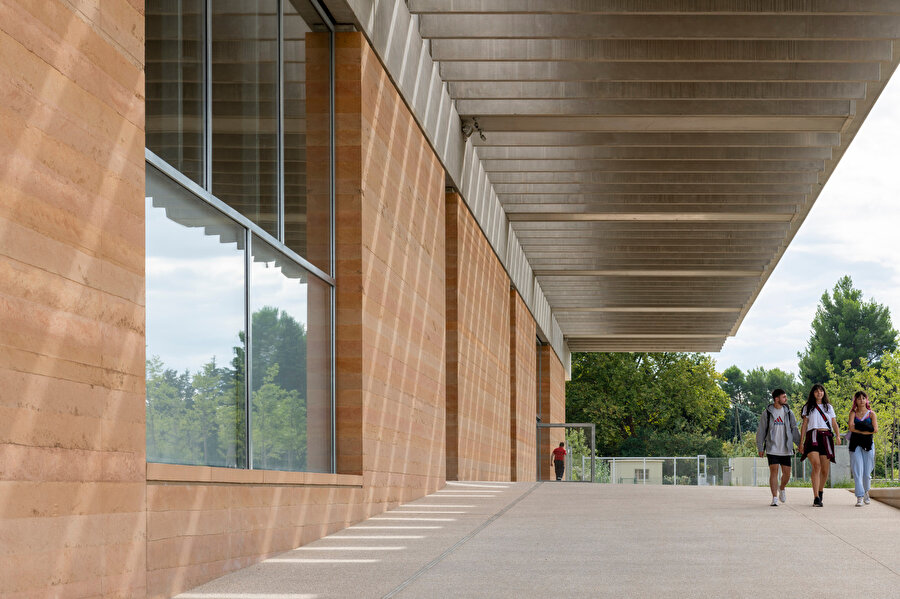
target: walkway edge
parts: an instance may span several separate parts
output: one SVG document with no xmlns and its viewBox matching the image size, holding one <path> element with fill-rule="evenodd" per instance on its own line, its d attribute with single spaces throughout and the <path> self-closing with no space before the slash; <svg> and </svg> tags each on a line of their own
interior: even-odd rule
<svg viewBox="0 0 900 599">
<path fill-rule="evenodd" d="M 537 482 L 525 492 L 517 498 L 508 504 L 476 528 L 459 540 L 430 562 L 421 568 L 406 580 L 382 597 L 382 599 L 390 599 L 396 595 L 412 583 L 422 575 L 442 561 L 457 549 L 475 536 L 511 509 L 538 488 L 543 483 Z"/>
</svg>

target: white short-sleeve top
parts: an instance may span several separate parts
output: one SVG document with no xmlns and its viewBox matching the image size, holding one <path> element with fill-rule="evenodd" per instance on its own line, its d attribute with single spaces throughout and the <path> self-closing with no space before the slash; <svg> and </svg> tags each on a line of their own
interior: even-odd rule
<svg viewBox="0 0 900 599">
<path fill-rule="evenodd" d="M 827 417 L 828 421 L 824 421 L 819 411 L 814 407 L 808 415 L 806 412 L 806 406 L 801 411 L 801 417 L 808 417 L 808 430 L 817 429 L 831 429 L 831 420 L 835 418 L 836 416 L 833 406 L 822 404 L 818 406 Z"/>
</svg>

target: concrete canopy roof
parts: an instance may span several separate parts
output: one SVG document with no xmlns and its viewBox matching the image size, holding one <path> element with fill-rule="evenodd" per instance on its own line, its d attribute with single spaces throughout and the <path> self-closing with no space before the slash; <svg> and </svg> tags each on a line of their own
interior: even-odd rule
<svg viewBox="0 0 900 599">
<path fill-rule="evenodd" d="M 473 136 L 476 152 L 571 351 L 718 351 L 738 327 L 900 60 L 900 1 L 873 0 L 407 0 L 463 122 L 476 118 L 487 140 Z"/>
</svg>

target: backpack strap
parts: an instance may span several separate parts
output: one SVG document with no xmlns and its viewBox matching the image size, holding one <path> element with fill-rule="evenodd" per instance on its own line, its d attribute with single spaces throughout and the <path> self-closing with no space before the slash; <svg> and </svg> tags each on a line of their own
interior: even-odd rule
<svg viewBox="0 0 900 599">
<path fill-rule="evenodd" d="M 768 410 L 768 405 L 765 410 L 767 415 L 766 420 L 766 425 L 764 437 L 763 450 L 766 451 L 766 442 L 767 442 L 770 425 L 770 420 L 771 422 L 772 415 L 770 410 Z"/>
</svg>

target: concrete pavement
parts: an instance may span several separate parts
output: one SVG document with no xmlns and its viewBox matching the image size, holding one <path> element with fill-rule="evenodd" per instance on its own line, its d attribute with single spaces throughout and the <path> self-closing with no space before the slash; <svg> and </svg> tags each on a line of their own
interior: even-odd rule
<svg viewBox="0 0 900 599">
<path fill-rule="evenodd" d="M 677 487 L 556 483 L 471 483 L 449 483 L 443 490 L 298 549 L 211 582 L 178 596 L 183 599 L 307 599 L 331 597 L 465 598 L 480 597 L 806 597 L 900 597 L 900 510 L 875 501 L 865 508 L 855 508 L 853 495 L 845 490 L 825 490 L 825 508 L 812 508 L 810 489 L 788 489 L 788 502 L 774 509 L 768 505 L 768 489 L 736 487 Z"/>
</svg>

